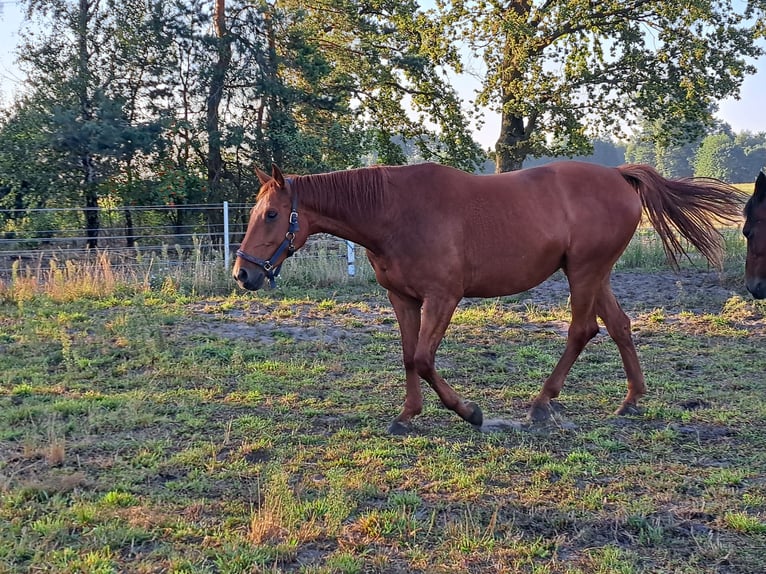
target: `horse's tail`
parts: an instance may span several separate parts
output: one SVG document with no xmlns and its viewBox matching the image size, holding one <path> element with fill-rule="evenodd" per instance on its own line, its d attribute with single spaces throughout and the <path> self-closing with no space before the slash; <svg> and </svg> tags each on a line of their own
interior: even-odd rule
<svg viewBox="0 0 766 574">
<path fill-rule="evenodd" d="M 701 252 L 711 264 L 721 269 L 723 260 L 723 238 L 716 225 L 736 224 L 739 220 L 744 199 L 744 194 L 735 188 L 716 179 L 704 178 L 667 179 L 660 175 L 655 169 L 648 165 L 628 164 L 617 168 L 621 174 L 637 191 L 650 221 L 660 237 L 668 260 L 673 267 L 677 269 L 679 256 L 689 257 L 674 229 Z"/>
</svg>

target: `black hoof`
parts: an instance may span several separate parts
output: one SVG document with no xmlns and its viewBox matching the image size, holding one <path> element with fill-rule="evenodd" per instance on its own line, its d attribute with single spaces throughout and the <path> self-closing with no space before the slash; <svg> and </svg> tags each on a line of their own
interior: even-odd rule
<svg viewBox="0 0 766 574">
<path fill-rule="evenodd" d="M 470 402 L 465 405 L 473 409 L 471 413 L 468 417 L 464 417 L 463 416 L 464 420 L 477 427 L 481 427 L 484 419 L 482 411 L 478 405 L 472 402 Z"/>
<path fill-rule="evenodd" d="M 564 406 L 559 402 L 555 400 L 551 400 L 547 404 L 539 405 L 533 404 L 528 413 L 528 420 L 533 423 L 547 423 L 555 420 L 563 416 Z"/>
<path fill-rule="evenodd" d="M 528 420 L 533 423 L 546 423 L 551 422 L 554 418 L 555 411 L 551 404 L 550 403 L 543 405 L 533 405 L 528 412 Z"/>
<path fill-rule="evenodd" d="M 412 426 L 410 422 L 403 422 L 398 420 L 394 420 L 388 428 L 388 432 L 393 435 L 400 436 L 409 434 L 412 430 Z"/>
<path fill-rule="evenodd" d="M 639 416 L 643 414 L 643 409 L 632 403 L 624 404 L 615 412 L 616 415 L 621 416 Z"/>
</svg>

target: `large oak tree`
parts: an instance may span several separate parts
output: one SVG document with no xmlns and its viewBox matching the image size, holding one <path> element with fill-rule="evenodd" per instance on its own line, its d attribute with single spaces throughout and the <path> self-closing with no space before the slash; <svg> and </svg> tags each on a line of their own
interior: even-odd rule
<svg viewBox="0 0 766 574">
<path fill-rule="evenodd" d="M 640 114 L 644 121 L 663 120 L 664 126 L 703 126 L 711 121 L 711 111 L 718 100 L 737 93 L 744 76 L 755 71 L 749 59 L 762 54 L 766 5 L 762 0 L 688 0 L 680 3 L 663 0 L 437 0 L 437 7 L 446 30 L 482 57 L 487 68 L 476 103 L 501 113 L 500 133 L 495 148 L 496 171 L 518 170 L 527 156 L 581 153 L 594 136 L 620 132 Z M 667 138 L 683 137 L 681 128 L 668 131 Z"/>
</svg>

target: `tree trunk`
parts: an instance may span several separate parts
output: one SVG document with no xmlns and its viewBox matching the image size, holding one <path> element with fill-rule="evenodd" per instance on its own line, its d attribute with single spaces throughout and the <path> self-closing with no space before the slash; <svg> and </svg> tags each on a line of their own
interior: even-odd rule
<svg viewBox="0 0 766 574">
<path fill-rule="evenodd" d="M 133 219 L 131 210 L 127 208 L 124 212 L 126 231 L 125 230 L 126 242 L 126 246 L 129 248 L 133 248 L 135 245 L 135 232 Z"/>
<path fill-rule="evenodd" d="M 89 68 L 90 58 L 87 41 L 89 23 L 91 18 L 91 3 L 87 0 L 80 0 L 78 16 L 78 83 L 77 87 L 82 121 L 86 123 L 93 120 L 93 102 L 89 92 L 91 73 Z M 96 185 L 96 171 L 94 158 L 89 145 L 87 147 L 80 157 L 80 162 L 83 172 L 83 177 L 82 181 L 85 201 L 86 237 L 86 247 L 95 249 L 97 245 L 100 225 L 98 206 L 98 193 Z"/>
<path fill-rule="evenodd" d="M 269 95 L 268 125 L 271 132 L 270 136 L 272 161 L 278 165 L 284 168 L 284 151 L 281 137 L 274 137 L 282 131 L 283 115 L 279 97 L 277 93 L 278 79 L 276 44 L 275 32 L 270 13 L 266 13 L 265 20 L 266 32 L 268 40 L 268 60 L 266 72 L 270 79 L 271 91 Z"/>
<path fill-rule="evenodd" d="M 225 0 L 215 0 L 214 27 L 217 40 L 217 60 L 214 65 L 211 78 L 207 101 L 207 117 L 206 128 L 208 139 L 208 172 L 207 176 L 208 194 L 208 202 L 220 202 L 222 199 L 219 188 L 220 181 L 224 175 L 225 169 L 222 154 L 219 107 L 224 95 L 226 75 L 230 66 L 232 53 L 231 48 L 231 40 L 226 29 L 225 8 Z M 215 229 L 221 225 L 219 210 L 207 210 L 206 215 L 210 237 L 215 244 L 219 235 Z"/>
<path fill-rule="evenodd" d="M 208 186 L 211 199 L 217 199 L 216 194 L 218 183 L 222 177 L 223 163 L 221 147 L 220 118 L 219 108 L 224 93 L 226 76 L 231 60 L 231 41 L 226 30 L 225 11 L 225 0 L 216 0 L 215 4 L 214 25 L 217 38 L 217 60 L 214 65 L 211 77 L 207 101 L 207 116 L 206 129 L 208 137 Z"/>
<path fill-rule="evenodd" d="M 524 55 L 531 41 L 531 37 L 507 33 L 504 39 L 503 55 L 501 65 L 501 98 L 502 108 L 500 134 L 495 147 L 496 174 L 522 169 L 523 163 L 530 151 L 529 140 L 536 126 L 536 113 L 531 113 L 525 125 L 525 117 L 514 111 L 514 95 L 517 90 L 514 86 L 524 81 L 523 71 L 525 67 Z M 531 0 L 511 0 L 506 6 L 508 22 L 520 23 L 529 21 L 531 6 Z"/>
<path fill-rule="evenodd" d="M 98 238 L 100 227 L 100 222 L 98 202 L 98 194 L 95 181 L 95 176 L 92 157 L 86 154 L 82 159 L 84 174 L 85 199 L 86 205 L 85 213 L 86 225 L 86 247 L 90 249 L 95 249 L 98 245 Z"/>
<path fill-rule="evenodd" d="M 529 153 L 529 141 L 535 122 L 534 117 L 529 119 L 525 125 L 524 118 L 502 112 L 500 134 L 495 147 L 496 174 L 522 169 L 524 161 Z"/>
</svg>

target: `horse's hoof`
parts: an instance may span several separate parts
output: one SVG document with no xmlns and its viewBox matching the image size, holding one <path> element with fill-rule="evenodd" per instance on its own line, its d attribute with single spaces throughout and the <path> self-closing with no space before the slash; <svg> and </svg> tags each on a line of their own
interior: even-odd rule
<svg viewBox="0 0 766 574">
<path fill-rule="evenodd" d="M 621 416 L 638 416 L 643 414 L 643 410 L 637 405 L 633 403 L 624 403 L 615 413 L 616 415 Z"/>
<path fill-rule="evenodd" d="M 476 427 L 481 427 L 484 419 L 482 411 L 478 405 L 472 402 L 467 402 L 466 406 L 473 409 L 471 413 L 468 417 L 463 417 L 465 421 L 466 421 Z"/>
<path fill-rule="evenodd" d="M 410 422 L 403 422 L 398 420 L 394 420 L 388 428 L 388 432 L 392 435 L 401 436 L 409 434 L 412 430 L 412 426 Z"/>
<path fill-rule="evenodd" d="M 550 423 L 554 418 L 554 407 L 549 403 L 541 405 L 537 404 L 533 404 L 528 413 L 528 419 L 530 422 L 535 424 L 540 423 Z"/>
</svg>

